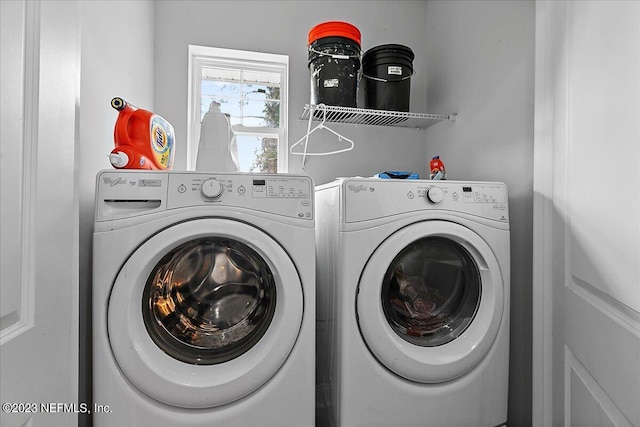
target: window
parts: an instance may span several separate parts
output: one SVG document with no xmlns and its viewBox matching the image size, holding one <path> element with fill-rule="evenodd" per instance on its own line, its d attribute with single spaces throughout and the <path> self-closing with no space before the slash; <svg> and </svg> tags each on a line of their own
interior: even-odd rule
<svg viewBox="0 0 640 427">
<path fill-rule="evenodd" d="M 288 56 L 190 45 L 189 50 L 189 116 L 187 159 L 187 169 L 194 170 L 200 134 L 200 124 L 210 105 L 214 101 L 220 104 L 220 110 L 228 115 L 231 126 L 236 136 L 237 152 L 240 170 L 244 172 L 287 172 L 287 166 L 287 118 Z"/>
</svg>

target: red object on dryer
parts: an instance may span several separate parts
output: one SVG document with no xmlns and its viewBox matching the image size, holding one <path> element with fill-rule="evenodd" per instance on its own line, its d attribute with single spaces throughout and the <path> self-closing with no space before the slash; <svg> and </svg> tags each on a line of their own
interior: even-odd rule
<svg viewBox="0 0 640 427">
<path fill-rule="evenodd" d="M 430 180 L 442 180 L 446 179 L 446 172 L 444 164 L 440 159 L 439 156 L 436 156 L 431 159 L 430 164 Z"/>
</svg>

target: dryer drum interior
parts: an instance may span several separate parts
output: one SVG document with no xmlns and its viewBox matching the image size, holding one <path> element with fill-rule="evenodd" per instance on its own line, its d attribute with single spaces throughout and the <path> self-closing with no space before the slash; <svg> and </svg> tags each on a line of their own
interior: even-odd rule
<svg viewBox="0 0 640 427">
<path fill-rule="evenodd" d="M 276 303 L 276 287 L 273 275 L 268 265 L 257 252 L 245 244 L 228 238 L 209 237 L 190 241 L 179 246 L 163 257 L 153 269 L 148 279 L 143 293 L 142 304 L 143 317 L 146 329 L 157 346 L 170 356 L 185 363 L 204 365 L 223 363 L 244 354 L 260 340 L 268 328 L 274 315 Z"/>
<path fill-rule="evenodd" d="M 414 241 L 397 254 L 389 266 L 384 277 L 381 293 L 383 312 L 392 329 L 403 339 L 413 344 L 425 347 L 439 346 L 455 340 L 471 324 L 480 304 L 481 292 L 481 280 L 477 265 L 467 250 L 458 243 L 442 237 L 431 236 Z"/>
</svg>

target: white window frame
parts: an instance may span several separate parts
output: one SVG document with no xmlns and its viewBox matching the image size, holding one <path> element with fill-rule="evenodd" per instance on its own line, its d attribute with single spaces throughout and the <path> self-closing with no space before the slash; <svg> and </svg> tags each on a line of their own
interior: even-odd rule
<svg viewBox="0 0 640 427">
<path fill-rule="evenodd" d="M 195 170 L 201 119 L 201 79 L 203 66 L 213 66 L 228 65 L 239 68 L 246 66 L 281 73 L 280 102 L 280 128 L 251 127 L 235 125 L 232 128 L 237 135 L 249 135 L 254 133 L 265 134 L 272 134 L 278 138 L 278 156 L 277 169 L 278 173 L 286 173 L 288 169 L 288 142 L 287 138 L 288 120 L 288 87 L 289 59 L 288 55 L 275 54 L 193 45 L 189 45 L 188 78 L 188 117 L 187 140 L 187 170 Z"/>
</svg>

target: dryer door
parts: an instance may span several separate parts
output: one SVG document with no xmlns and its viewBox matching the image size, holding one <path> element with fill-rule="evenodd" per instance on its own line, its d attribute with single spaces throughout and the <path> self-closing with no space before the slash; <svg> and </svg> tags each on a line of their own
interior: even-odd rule
<svg viewBox="0 0 640 427">
<path fill-rule="evenodd" d="M 293 262 L 281 246 L 267 234 L 247 224 L 227 219 L 207 218 L 180 223 L 161 231 L 142 244 L 126 261 L 116 278 L 109 301 L 108 314 L 108 333 L 114 356 L 124 375 L 143 392 L 152 398 L 170 405 L 187 408 L 202 408 L 222 405 L 246 396 L 269 380 L 285 362 L 294 345 L 300 330 L 303 313 L 303 295 L 301 282 Z"/>
<path fill-rule="evenodd" d="M 364 268 L 358 288 L 357 302 L 358 324 L 366 344 L 378 360 L 391 371 L 409 380 L 424 383 L 436 383 L 451 380 L 468 372 L 478 364 L 490 349 L 496 337 L 503 316 L 505 291 L 498 263 L 493 253 L 484 240 L 471 230 L 458 224 L 444 221 L 427 221 L 407 226 L 387 238 L 375 251 Z"/>
</svg>

